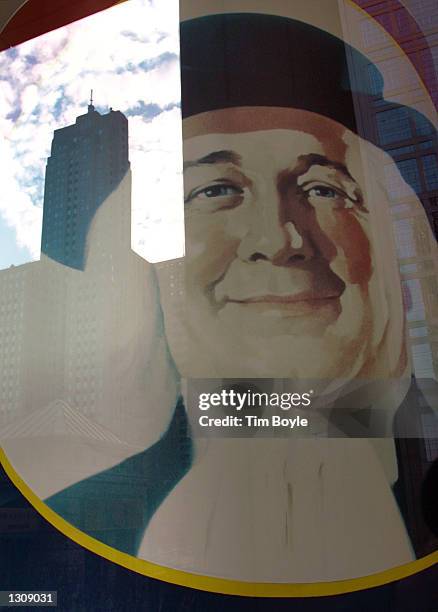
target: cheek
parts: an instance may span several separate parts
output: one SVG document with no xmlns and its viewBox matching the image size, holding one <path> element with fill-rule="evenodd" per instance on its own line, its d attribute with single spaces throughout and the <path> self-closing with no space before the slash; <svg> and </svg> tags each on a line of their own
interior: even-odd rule
<svg viewBox="0 0 438 612">
<path fill-rule="evenodd" d="M 335 256 L 329 258 L 331 266 L 334 270 L 343 280 L 353 284 L 365 285 L 370 281 L 373 270 L 371 256 L 371 244 L 365 229 L 361 222 L 350 210 L 338 210 L 316 216 L 323 232 L 333 245 L 336 252 Z"/>
<path fill-rule="evenodd" d="M 186 218 L 186 252 L 185 256 L 186 270 L 186 282 L 193 288 L 204 288 L 219 279 L 226 270 L 235 256 L 239 241 L 235 236 L 231 235 L 228 229 L 229 225 L 227 221 L 226 213 L 215 213 L 215 214 Z"/>
</svg>

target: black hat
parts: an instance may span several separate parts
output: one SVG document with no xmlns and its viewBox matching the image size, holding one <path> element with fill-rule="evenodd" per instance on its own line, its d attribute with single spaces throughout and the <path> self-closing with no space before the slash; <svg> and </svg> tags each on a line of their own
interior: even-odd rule
<svg viewBox="0 0 438 612">
<path fill-rule="evenodd" d="M 366 112 L 378 99 L 383 106 L 383 77 L 371 61 L 358 51 L 330 33 L 303 22 L 279 16 L 249 13 L 211 15 L 181 22 L 180 30 L 182 106 L 183 119 L 206 111 L 235 107 L 256 106 L 288 107 L 306 110 L 325 116 L 342 124 L 365 139 L 380 147 L 388 143 L 381 125 L 380 133 L 371 120 L 374 115 Z M 400 140 L 406 139 L 401 133 L 407 122 L 415 124 L 418 133 L 436 135 L 435 129 L 425 116 L 413 109 L 391 102 L 391 121 L 400 127 Z M 403 178 L 415 190 L 417 186 L 407 168 L 398 166 Z"/>
</svg>

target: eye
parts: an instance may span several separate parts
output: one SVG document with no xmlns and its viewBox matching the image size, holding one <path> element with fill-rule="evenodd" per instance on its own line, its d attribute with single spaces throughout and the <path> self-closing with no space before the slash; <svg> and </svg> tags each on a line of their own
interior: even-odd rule
<svg viewBox="0 0 438 612">
<path fill-rule="evenodd" d="M 318 201 L 325 200 L 333 204 L 335 208 L 352 209 L 357 205 L 357 202 L 352 200 L 345 192 L 329 185 L 323 184 L 314 184 L 303 189 L 305 196 L 311 203 L 313 201 L 316 205 Z"/>
<path fill-rule="evenodd" d="M 318 185 L 313 187 L 306 192 L 308 196 L 313 197 L 320 197 L 325 198 L 334 199 L 338 197 L 344 197 L 340 193 L 333 188 L 326 186 L 322 185 Z"/>
<path fill-rule="evenodd" d="M 196 198 L 202 199 L 206 199 L 226 197 L 231 197 L 243 194 L 243 189 L 237 186 L 229 184 L 214 184 L 195 191 L 189 196 L 189 200 Z"/>
<path fill-rule="evenodd" d="M 239 205 L 244 199 L 245 189 L 237 183 L 222 180 L 218 180 L 209 184 L 195 188 L 188 195 L 185 200 L 185 204 L 188 205 L 192 212 L 213 212 L 225 209 L 233 208 Z"/>
</svg>

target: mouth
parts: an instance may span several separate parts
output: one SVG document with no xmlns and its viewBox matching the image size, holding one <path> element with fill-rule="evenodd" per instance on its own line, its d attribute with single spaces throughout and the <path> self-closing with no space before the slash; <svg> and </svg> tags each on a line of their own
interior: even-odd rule
<svg viewBox="0 0 438 612">
<path fill-rule="evenodd" d="M 324 265 L 315 262 L 312 269 L 302 267 L 291 270 L 287 269 L 278 270 L 263 266 L 258 270 L 237 269 L 238 275 L 233 275 L 233 269 L 211 288 L 212 305 L 219 311 L 223 309 L 231 314 L 240 310 L 242 314 L 261 313 L 274 317 L 293 317 L 302 315 L 317 316 L 339 314 L 342 308 L 340 300 L 347 286 L 340 278 Z"/>
<path fill-rule="evenodd" d="M 330 319 L 339 315 L 341 309 L 340 302 L 340 293 L 325 295 L 305 292 L 295 294 L 267 294 L 252 296 L 236 299 L 228 297 L 224 302 L 224 308 L 232 308 L 243 309 L 243 312 L 250 313 L 278 318 L 289 318 L 315 317 L 328 316 Z"/>
<path fill-rule="evenodd" d="M 268 294 L 256 296 L 249 296 L 244 298 L 234 299 L 229 297 L 225 300 L 230 303 L 245 304 L 299 304 L 304 303 L 318 305 L 339 299 L 341 294 L 320 295 L 309 292 L 301 292 L 296 294 Z"/>
</svg>

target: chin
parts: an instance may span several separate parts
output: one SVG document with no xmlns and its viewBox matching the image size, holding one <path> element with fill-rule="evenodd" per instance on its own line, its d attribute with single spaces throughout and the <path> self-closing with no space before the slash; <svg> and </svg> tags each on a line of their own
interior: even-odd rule
<svg viewBox="0 0 438 612">
<path fill-rule="evenodd" d="M 178 335 L 181 359 L 177 359 L 181 376 L 192 378 L 286 378 L 299 380 L 312 379 L 350 379 L 355 377 L 371 356 L 372 348 L 369 316 L 362 303 L 354 303 L 354 308 L 342 308 L 338 301 L 333 301 L 309 312 L 290 313 L 287 305 L 273 308 L 232 304 L 218 311 L 193 306 L 190 310 L 190 318 L 180 326 Z"/>
<path fill-rule="evenodd" d="M 269 337 L 261 333 L 258 335 L 254 334 L 243 342 L 237 331 L 229 336 L 228 330 L 220 336 L 204 337 L 204 345 L 202 351 L 198 343 L 192 344 L 191 357 L 187 361 L 191 378 L 283 378 L 299 380 L 317 379 L 323 384 L 334 379 L 351 379 L 359 371 L 366 354 L 357 348 L 364 346 L 362 341 L 355 341 L 352 346 L 346 346 L 341 342 L 333 338 L 312 338 L 308 335 L 296 336 L 278 335 Z"/>
</svg>

